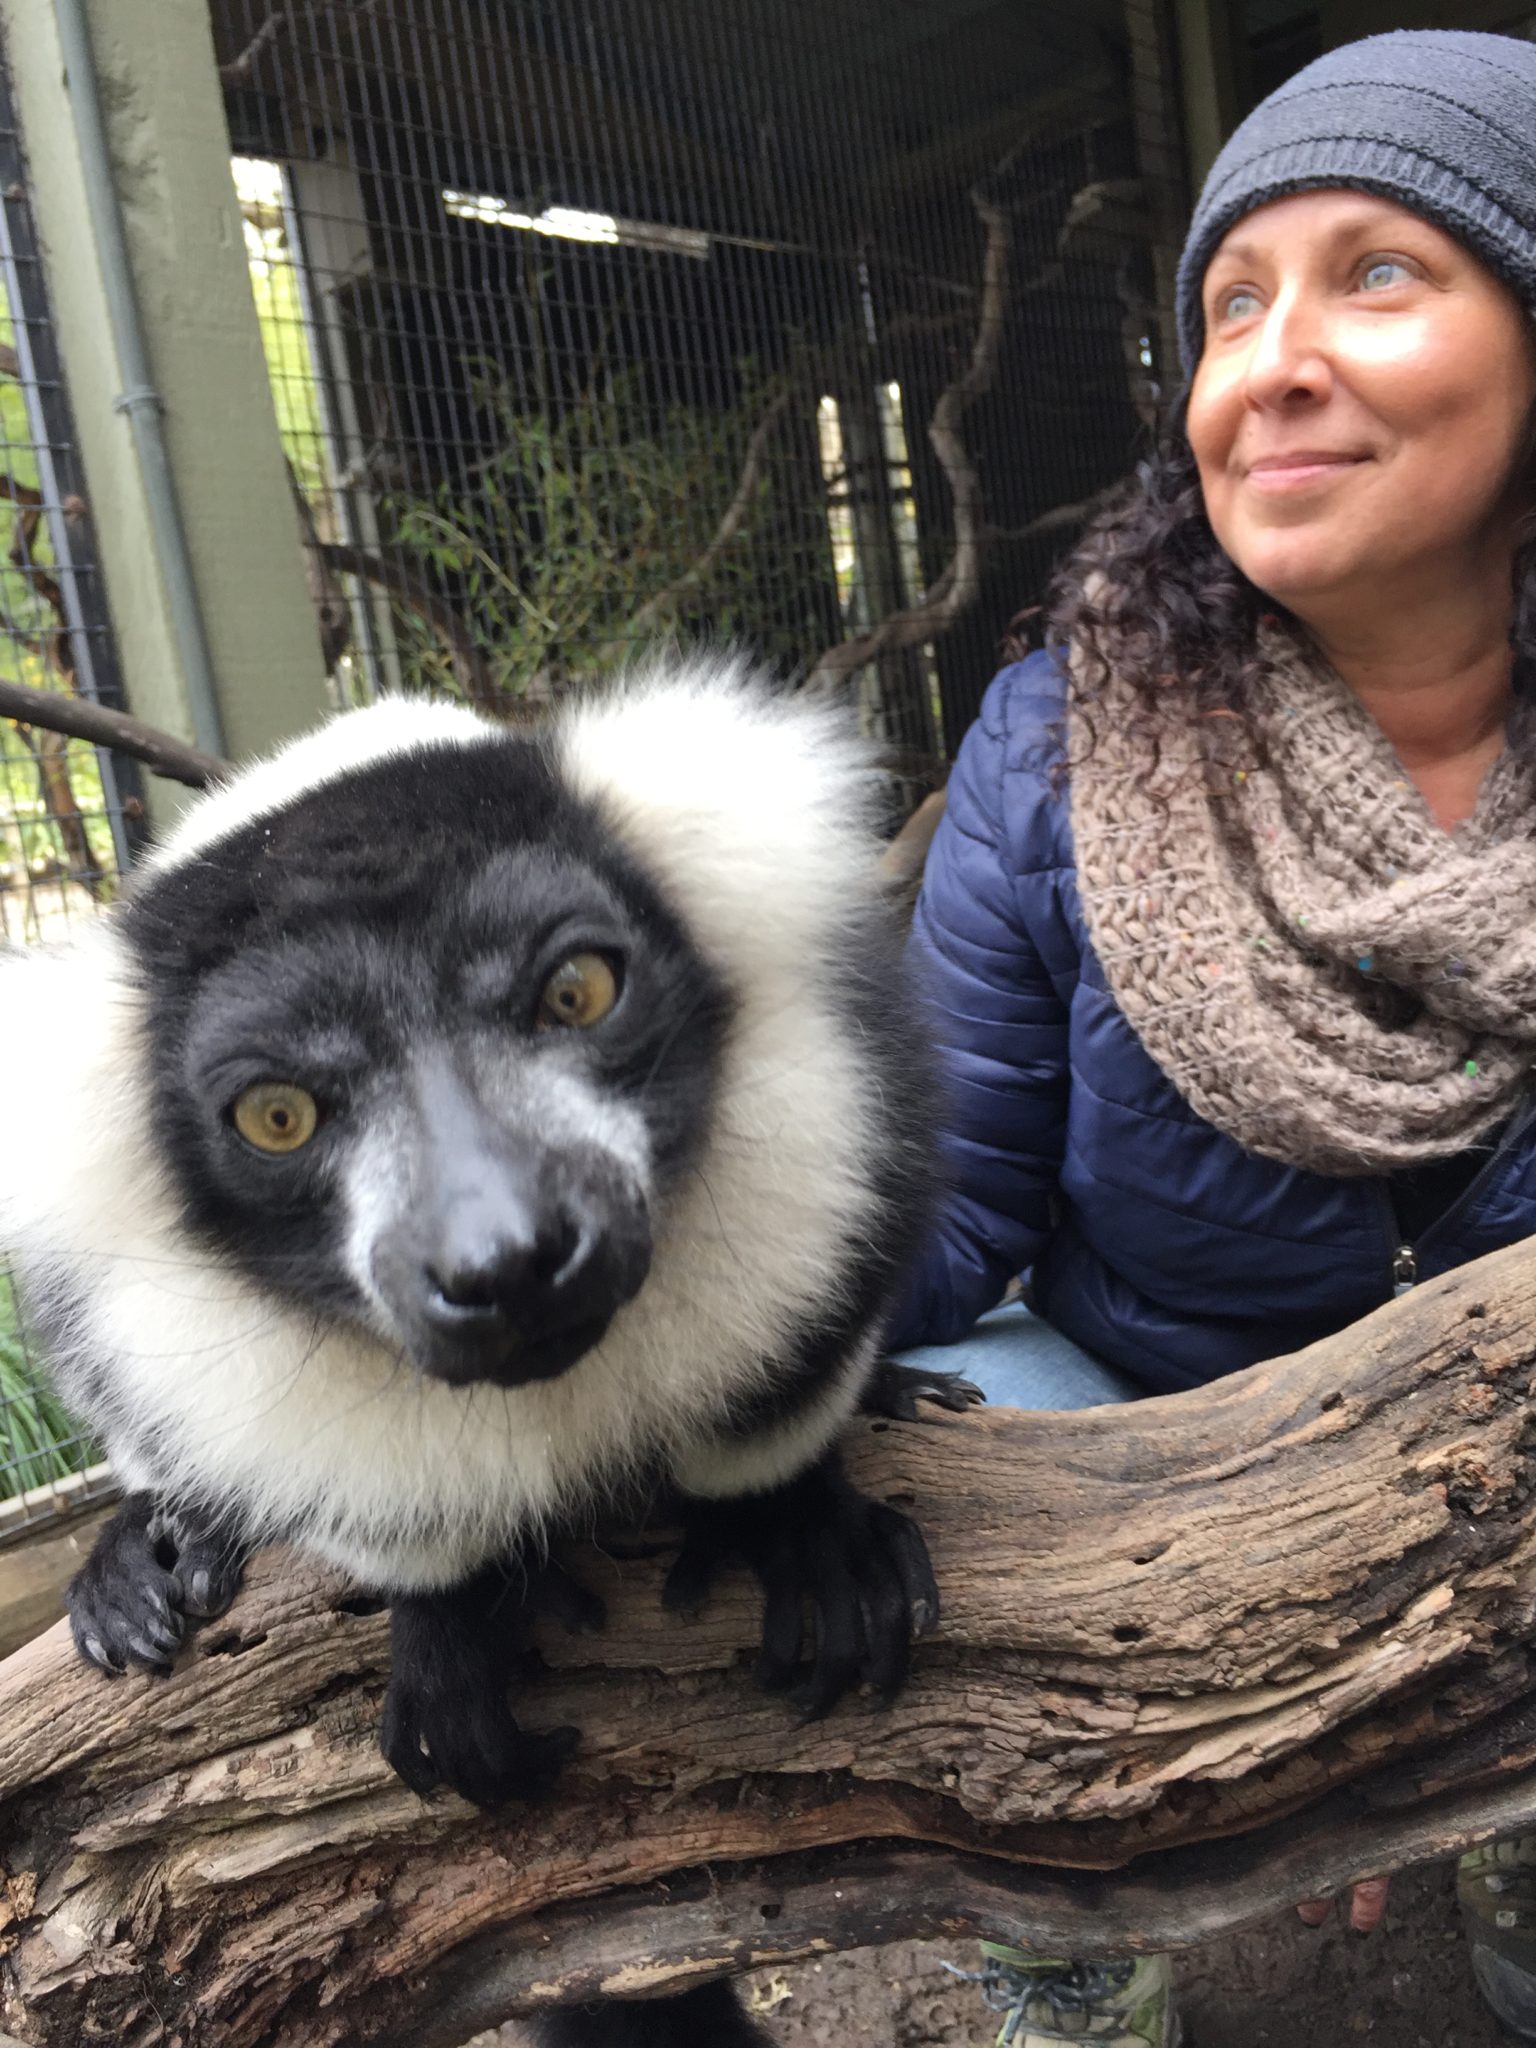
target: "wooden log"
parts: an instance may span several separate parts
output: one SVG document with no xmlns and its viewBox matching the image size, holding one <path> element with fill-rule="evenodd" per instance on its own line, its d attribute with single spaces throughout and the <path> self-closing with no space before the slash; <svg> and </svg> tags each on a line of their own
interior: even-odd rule
<svg viewBox="0 0 1536 2048">
<path fill-rule="evenodd" d="M 4 1658 L 53 1624 L 59 1615 L 65 1586 L 85 1561 L 110 1510 L 97 1507 L 75 1515 L 66 1515 L 40 1522 L 0 1550 L 0 1658 Z"/>
<path fill-rule="evenodd" d="M 509 2015 L 599 1990 L 646 1994 L 727 1969 L 902 1936 L 973 1931 L 1099 1954 L 1199 1941 L 1295 1899 L 1536 1822 L 1536 1445 L 1530 1411 L 1536 1348 L 1536 1251 L 1521 1246 L 1429 1283 L 1335 1338 L 1200 1391 L 1127 1408 L 1047 1415 L 997 1413 L 858 1427 L 849 1456 L 863 1486 L 916 1512 L 929 1533 L 947 1609 L 895 1710 L 853 1702 L 804 1727 L 752 1688 L 756 1595 L 733 1575 L 698 1624 L 665 1621 L 658 1604 L 665 1546 L 646 1540 L 573 1554 L 573 1567 L 610 1602 L 610 1628 L 596 1640 L 543 1636 L 520 1706 L 530 1727 L 577 1722 L 585 1742 L 556 1798 L 489 1819 L 447 1796 L 424 1804 L 391 1779 L 373 1745 L 388 1646 L 385 1617 L 334 1579 L 289 1557 L 261 1559 L 233 1612 L 203 1629 L 173 1679 L 109 1682 L 76 1665 L 60 1629 L 0 1665 L 0 2024 L 28 2043 L 183 2048 L 445 2048 Z"/>
</svg>

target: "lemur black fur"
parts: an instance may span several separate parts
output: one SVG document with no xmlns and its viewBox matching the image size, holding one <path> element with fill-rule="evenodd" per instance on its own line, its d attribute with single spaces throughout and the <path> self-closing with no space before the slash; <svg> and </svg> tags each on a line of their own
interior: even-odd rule
<svg viewBox="0 0 1536 2048">
<path fill-rule="evenodd" d="M 727 663 L 653 672 L 530 737 L 443 706 L 397 701 L 343 717 L 198 803 L 114 910 L 67 944 L 0 958 L 0 1030 L 57 1046 L 77 1084 L 12 1118 L 0 1167 L 0 1230 L 67 1397 L 105 1444 L 128 1497 L 70 1591 L 76 1642 L 103 1671 L 169 1667 L 188 1624 L 227 1605 L 250 1550 L 281 1539 L 333 1560 L 392 1603 L 392 1669 L 381 1742 L 392 1765 L 421 1793 L 445 1783 L 488 1808 L 546 1786 L 576 1737 L 521 1729 L 508 1699 L 516 1624 L 541 1606 L 590 1627 L 602 1610 L 548 1562 L 547 1540 L 574 1523 L 664 1494 L 678 1502 L 686 1537 L 668 1598 L 695 1604 L 726 1557 L 745 1558 L 766 1593 L 761 1676 L 817 1714 L 861 1681 L 890 1696 L 938 1602 L 921 1537 L 906 1517 L 858 1495 L 840 1471 L 835 1439 L 866 1392 L 900 1411 L 929 1385 L 878 1364 L 882 1319 L 923 1220 L 930 1172 L 928 1081 L 893 915 L 876 882 L 869 761 L 837 717 L 776 694 Z M 607 2005 L 549 2022 L 549 2048 L 757 2039 L 722 1990 L 631 2010 Z M 815 1651 L 802 1660 L 802 1608 L 816 1608 Z"/>
</svg>

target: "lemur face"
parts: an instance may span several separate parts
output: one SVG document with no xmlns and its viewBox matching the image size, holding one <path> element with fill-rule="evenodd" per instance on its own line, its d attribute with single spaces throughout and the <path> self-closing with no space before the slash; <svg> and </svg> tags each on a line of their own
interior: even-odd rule
<svg viewBox="0 0 1536 2048">
<path fill-rule="evenodd" d="M 653 889 L 629 866 L 595 813 L 560 786 L 538 744 L 509 735 L 362 767 L 224 837 L 142 888 L 126 920 L 149 1009 L 153 1138 L 181 1196 L 187 1227 L 278 1291 L 327 1317 L 357 1321 L 432 1377 L 513 1385 L 562 1373 L 591 1348 L 646 1279 L 657 1210 L 703 1140 L 729 1007 L 725 991 Z"/>
</svg>

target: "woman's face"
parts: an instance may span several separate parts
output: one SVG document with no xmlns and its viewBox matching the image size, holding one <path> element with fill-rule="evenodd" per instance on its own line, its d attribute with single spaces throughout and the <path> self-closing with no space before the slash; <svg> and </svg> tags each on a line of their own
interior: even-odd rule
<svg viewBox="0 0 1536 2048">
<path fill-rule="evenodd" d="M 1209 263 L 1201 291 L 1207 337 L 1191 391 L 1187 425 L 1212 529 L 1228 555 L 1253 582 L 1304 619 L 1357 594 L 1390 601 L 1510 560 L 1524 499 L 1521 472 L 1536 398 L 1536 353 L 1530 320 L 1511 292 L 1459 243 L 1420 217 L 1387 200 L 1343 189 L 1292 195 L 1259 208 L 1232 227 Z"/>
</svg>

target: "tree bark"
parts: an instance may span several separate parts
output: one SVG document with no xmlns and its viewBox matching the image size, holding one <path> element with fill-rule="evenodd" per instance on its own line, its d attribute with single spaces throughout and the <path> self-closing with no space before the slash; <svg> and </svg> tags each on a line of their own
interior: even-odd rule
<svg viewBox="0 0 1536 2048">
<path fill-rule="evenodd" d="M 229 763 L 198 750 L 128 714 L 75 696 L 0 680 L 0 716 L 71 736 L 138 758 L 157 773 L 198 789 L 225 779 L 231 772 Z"/>
<path fill-rule="evenodd" d="M 918 1426 L 861 1422 L 849 1450 L 860 1484 L 916 1512 L 928 1533 L 947 1608 L 893 1711 L 852 1702 L 807 1727 L 752 1688 L 757 1599 L 735 1575 L 692 1627 L 662 1618 L 663 1545 L 642 1540 L 573 1554 L 573 1568 L 610 1602 L 610 1627 L 595 1640 L 545 1636 L 521 1705 L 530 1726 L 581 1725 L 584 1746 L 549 1805 L 488 1820 L 448 1796 L 424 1804 L 392 1780 L 373 1746 L 388 1640 L 375 1605 L 291 1556 L 261 1559 L 231 1615 L 204 1627 L 172 1680 L 103 1681 L 55 1630 L 0 1665 L 0 2024 L 28 2043 L 227 2048 L 453 2048 L 477 2028 L 563 1997 L 657 1991 L 730 1968 L 918 1934 L 975 1932 L 1083 1953 L 1180 1946 L 1346 1882 L 1536 1823 L 1536 1448 L 1529 1407 L 1536 1350 L 1536 1250 L 1520 1246 L 1430 1282 L 1333 1339 L 1205 1389 L 1133 1407 L 1062 1414 L 940 1414 Z"/>
</svg>

